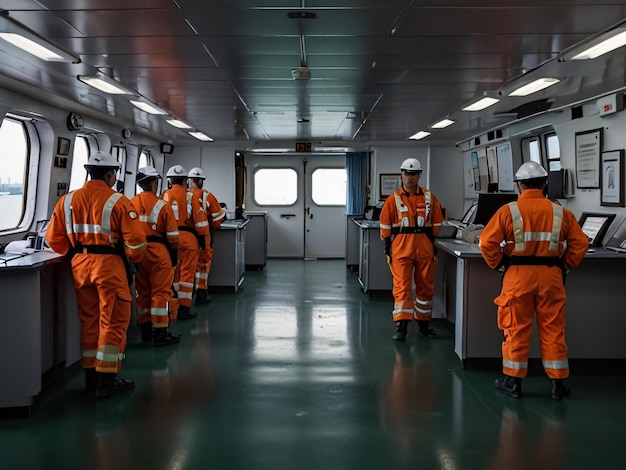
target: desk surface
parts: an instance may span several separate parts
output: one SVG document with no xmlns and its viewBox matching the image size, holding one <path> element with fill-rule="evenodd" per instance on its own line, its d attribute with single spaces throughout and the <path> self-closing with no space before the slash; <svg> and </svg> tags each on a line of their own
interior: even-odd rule
<svg viewBox="0 0 626 470">
<path fill-rule="evenodd" d="M 43 251 L 39 251 L 29 254 L 22 254 L 4 253 L 0 254 L 0 271 L 5 271 L 21 269 L 36 269 L 40 268 L 46 264 L 52 262 L 60 261 L 63 256 L 52 251 L 45 250 Z"/>
<path fill-rule="evenodd" d="M 478 244 L 474 244 L 468 243 L 462 240 L 454 239 L 438 239 L 434 244 L 453 256 L 464 258 L 483 258 Z M 585 255 L 585 259 L 626 259 L 626 253 L 619 253 L 600 247 L 594 247 Z"/>
<path fill-rule="evenodd" d="M 222 230 L 235 230 L 243 228 L 244 226 L 250 222 L 250 219 L 228 219 L 230 220 L 226 220 L 220 225 L 219 229 Z"/>
</svg>

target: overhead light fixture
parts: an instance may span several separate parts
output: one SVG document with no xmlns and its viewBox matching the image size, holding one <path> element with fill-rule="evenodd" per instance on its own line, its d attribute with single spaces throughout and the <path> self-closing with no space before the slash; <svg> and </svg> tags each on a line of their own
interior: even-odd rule
<svg viewBox="0 0 626 470">
<path fill-rule="evenodd" d="M 431 133 L 426 131 L 420 131 L 410 137 L 408 138 L 411 140 L 419 140 L 431 135 Z"/>
<path fill-rule="evenodd" d="M 491 106 L 500 101 L 498 99 L 490 97 L 485 97 L 461 109 L 464 111 L 479 111 Z"/>
<path fill-rule="evenodd" d="M 145 112 L 150 114 L 157 115 L 166 115 L 169 113 L 157 106 L 146 100 L 137 100 L 129 99 L 130 103 Z"/>
<path fill-rule="evenodd" d="M 433 124 L 429 127 L 439 129 L 445 128 L 455 123 L 453 122 L 456 122 L 447 118 Z"/>
<path fill-rule="evenodd" d="M 189 125 L 181 120 L 177 119 L 166 119 L 166 122 L 171 125 L 180 129 L 192 129 L 192 126 Z"/>
<path fill-rule="evenodd" d="M 545 78 L 540 78 L 520 87 L 509 93 L 509 96 L 526 96 L 534 93 L 549 87 L 555 84 L 560 82 L 560 80 L 556 78 L 548 77 L 543 77 Z"/>
<path fill-rule="evenodd" d="M 50 61 L 74 63 L 81 63 L 80 57 L 74 53 L 63 48 L 53 43 L 11 17 L 7 11 L 0 11 L 0 38 L 8 42 L 18 48 L 45 61 Z"/>
<path fill-rule="evenodd" d="M 133 95 L 137 97 L 138 93 L 125 87 L 120 83 L 113 79 L 103 74 L 99 74 L 98 76 L 77 76 L 78 80 L 92 87 L 109 94 L 128 95 Z"/>
<path fill-rule="evenodd" d="M 213 141 L 213 139 L 203 133 L 198 131 L 193 131 L 195 132 L 189 132 L 189 134 L 199 140 L 204 141 Z"/>
<path fill-rule="evenodd" d="M 588 41 L 582 43 L 564 51 L 561 55 L 561 59 L 566 61 L 571 60 L 582 60 L 593 59 L 618 48 L 626 45 L 626 26 L 622 26 L 602 33 Z"/>
</svg>

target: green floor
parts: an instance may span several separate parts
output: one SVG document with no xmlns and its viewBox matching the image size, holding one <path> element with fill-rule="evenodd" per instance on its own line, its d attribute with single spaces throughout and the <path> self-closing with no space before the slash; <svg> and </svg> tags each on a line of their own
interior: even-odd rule
<svg viewBox="0 0 626 470">
<path fill-rule="evenodd" d="M 453 331 L 442 319 L 433 323 L 440 337 L 432 340 L 416 336 L 416 324 L 411 326 L 406 344 L 393 343 L 390 300 L 371 300 L 361 292 L 356 274 L 346 269 L 343 261 L 269 260 L 265 270 L 248 272 L 239 293 L 214 294 L 211 304 L 193 308 L 200 314 L 197 319 L 180 323 L 181 344 L 160 349 L 141 344 L 132 328 L 122 376 L 136 380 L 136 390 L 101 402 L 84 393 L 81 373 L 38 398 L 32 417 L 0 420 L 0 469 L 97 469 L 116 470 L 251 469 L 255 470 L 360 469 L 624 469 L 626 461 L 622 453 L 626 437 L 626 376 L 573 376 L 568 380 L 573 396 L 562 402 L 551 401 L 548 378 L 539 374 L 524 379 L 524 398 L 518 401 L 499 394 L 493 387 L 496 371 L 464 371 L 453 351 Z"/>
</svg>

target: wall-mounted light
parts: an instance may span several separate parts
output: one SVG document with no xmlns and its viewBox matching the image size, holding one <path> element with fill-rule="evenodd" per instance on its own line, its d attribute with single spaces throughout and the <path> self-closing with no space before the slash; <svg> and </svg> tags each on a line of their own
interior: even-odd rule
<svg viewBox="0 0 626 470">
<path fill-rule="evenodd" d="M 194 128 L 183 121 L 178 119 L 166 119 L 166 122 L 171 125 L 178 128 L 183 129 L 191 129 Z"/>
<path fill-rule="evenodd" d="M 604 32 L 590 39 L 563 51 L 559 58 L 566 61 L 573 60 L 580 60 L 593 59 L 618 48 L 626 45 L 626 26 L 621 26 Z"/>
<path fill-rule="evenodd" d="M 78 55 L 59 46 L 53 43 L 11 17 L 7 11 L 0 11 L 0 38 L 6 41 L 22 50 L 43 60 L 49 61 L 76 63 L 82 62 Z"/>
<path fill-rule="evenodd" d="M 411 140 L 419 140 L 431 135 L 431 133 L 426 131 L 420 131 L 410 137 L 408 138 Z"/>
<path fill-rule="evenodd" d="M 189 132 L 189 134 L 199 140 L 204 141 L 208 141 L 213 142 L 213 139 L 203 133 L 198 131 L 193 131 L 195 132 Z"/>
<path fill-rule="evenodd" d="M 556 78 L 550 77 L 544 77 L 535 80 L 525 85 L 521 86 L 509 93 L 509 96 L 526 96 L 534 93 L 549 87 L 555 84 L 560 82 L 560 80 Z"/>
<path fill-rule="evenodd" d="M 438 129 L 442 129 L 454 124 L 455 121 L 446 118 L 444 119 L 439 121 L 435 123 L 430 126 L 432 128 Z"/>
<path fill-rule="evenodd" d="M 463 111 L 479 111 L 491 106 L 499 102 L 499 99 L 494 98 L 490 97 L 484 97 L 479 100 L 472 103 L 462 108 Z"/>
<path fill-rule="evenodd" d="M 103 74 L 100 74 L 96 76 L 77 76 L 78 80 L 92 87 L 109 94 L 126 95 L 138 96 L 137 92 L 125 87 L 120 83 L 113 79 Z"/>
<path fill-rule="evenodd" d="M 155 105 L 147 100 L 143 99 L 136 100 L 132 99 L 129 99 L 130 103 L 145 112 L 150 114 L 157 115 L 167 115 L 168 112 Z"/>
</svg>

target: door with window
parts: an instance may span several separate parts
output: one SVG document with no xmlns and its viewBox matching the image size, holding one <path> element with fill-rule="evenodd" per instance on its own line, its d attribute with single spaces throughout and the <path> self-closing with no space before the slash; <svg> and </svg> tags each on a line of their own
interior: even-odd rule
<svg viewBox="0 0 626 470">
<path fill-rule="evenodd" d="M 345 258 L 345 215 L 346 187 L 345 155 L 306 155 L 271 156 L 265 155 L 246 155 L 247 180 L 246 203 L 246 211 L 267 211 L 268 217 L 267 256 L 271 258 Z"/>
</svg>

